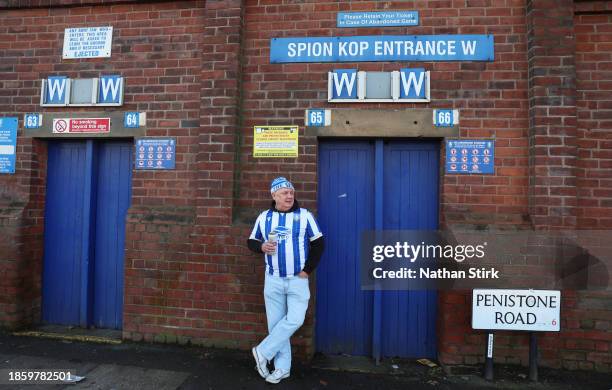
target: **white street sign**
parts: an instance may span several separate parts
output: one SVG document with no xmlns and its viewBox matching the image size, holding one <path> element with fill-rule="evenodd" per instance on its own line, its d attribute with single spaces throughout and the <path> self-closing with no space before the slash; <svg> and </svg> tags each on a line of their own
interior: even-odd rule
<svg viewBox="0 0 612 390">
<path fill-rule="evenodd" d="M 472 329 L 499 330 L 551 331 L 560 331 L 560 310 L 561 298 L 560 291 L 546 290 L 521 290 L 499 289 L 474 289 L 472 300 Z"/>
</svg>

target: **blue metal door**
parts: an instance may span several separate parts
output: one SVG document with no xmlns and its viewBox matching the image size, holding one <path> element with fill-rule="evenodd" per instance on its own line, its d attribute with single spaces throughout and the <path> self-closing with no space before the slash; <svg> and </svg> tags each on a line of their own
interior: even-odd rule
<svg viewBox="0 0 612 390">
<path fill-rule="evenodd" d="M 81 302 L 83 258 L 87 256 L 88 247 L 84 247 L 89 222 L 84 213 L 88 208 L 84 188 L 88 174 L 86 142 L 63 142 L 61 143 L 49 143 L 47 170 L 47 189 L 45 215 L 45 232 L 43 269 L 42 320 L 47 323 L 62 324 L 79 324 L 81 320 Z"/>
<path fill-rule="evenodd" d="M 438 201 L 439 147 L 437 142 L 418 142 L 396 141 L 385 142 L 383 157 L 384 161 L 383 226 L 384 230 L 436 230 L 438 226 Z M 435 290 L 422 291 L 382 291 L 381 312 L 382 356 L 425 357 L 436 357 L 436 320 L 437 294 Z"/>
<path fill-rule="evenodd" d="M 97 170 L 95 210 L 95 230 L 93 294 L 93 325 L 99 328 L 121 329 L 122 325 L 125 233 L 127 211 L 130 205 L 131 191 L 132 144 L 123 142 L 106 142 L 99 145 L 97 152 Z"/>
<path fill-rule="evenodd" d="M 122 324 L 123 282 L 123 250 L 125 243 L 125 221 L 131 193 L 131 162 L 132 144 L 128 142 L 98 141 L 49 142 L 46 206 L 45 210 L 45 251 L 43 274 L 42 318 L 44 323 L 102 327 L 120 329 Z"/>
<path fill-rule="evenodd" d="M 439 146 L 437 142 L 410 141 L 324 141 L 319 146 L 319 188 L 318 217 L 326 239 L 326 251 L 317 272 L 316 350 L 326 353 L 344 353 L 356 355 L 419 357 L 436 357 L 436 291 L 392 291 L 374 292 L 361 290 L 359 279 L 359 244 L 363 230 L 438 229 L 438 174 Z"/>
<path fill-rule="evenodd" d="M 360 233 L 373 227 L 374 211 L 373 207 L 374 197 L 374 144 L 367 142 L 330 142 L 319 145 L 319 195 L 318 220 L 326 237 L 326 246 L 325 253 L 317 272 L 317 292 L 316 341 L 318 350 L 327 353 L 345 353 L 357 355 L 366 355 L 371 351 L 372 318 L 372 292 L 360 290 L 359 257 L 359 249 Z"/>
</svg>

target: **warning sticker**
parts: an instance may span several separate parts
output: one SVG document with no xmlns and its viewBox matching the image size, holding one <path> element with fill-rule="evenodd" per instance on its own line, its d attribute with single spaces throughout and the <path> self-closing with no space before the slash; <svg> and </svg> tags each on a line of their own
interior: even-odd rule
<svg viewBox="0 0 612 390">
<path fill-rule="evenodd" d="M 254 126 L 254 133 L 253 157 L 298 157 L 298 126 Z"/>
</svg>

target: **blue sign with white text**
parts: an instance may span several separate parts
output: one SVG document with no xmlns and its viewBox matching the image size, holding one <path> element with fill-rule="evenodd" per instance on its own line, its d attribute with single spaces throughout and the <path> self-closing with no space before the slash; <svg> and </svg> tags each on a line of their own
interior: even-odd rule
<svg viewBox="0 0 612 390">
<path fill-rule="evenodd" d="M 270 45 L 270 63 L 349 62 L 381 62 L 404 61 L 494 61 L 494 42 L 493 35 L 433 35 L 407 36 L 357 36 L 272 38 Z"/>
<path fill-rule="evenodd" d="M 397 26 L 417 26 L 419 22 L 418 11 L 403 11 L 364 12 L 339 12 L 337 15 L 337 27 L 374 27 Z"/>
<path fill-rule="evenodd" d="M 333 84 L 332 89 L 332 99 L 357 99 L 357 69 L 342 69 L 340 70 L 333 70 L 332 75 L 332 80 Z"/>
<path fill-rule="evenodd" d="M 446 173 L 451 174 L 494 174 L 494 140 L 446 140 Z"/>
<path fill-rule="evenodd" d="M 359 73 L 357 69 L 336 69 L 331 72 L 331 76 L 329 80 L 329 86 L 331 93 L 329 96 L 329 101 L 334 102 L 350 100 L 365 102 L 369 100 L 366 89 L 364 97 L 358 97 L 358 91 L 364 91 L 364 79 L 367 79 L 368 72 L 363 72 L 364 77 L 358 77 Z M 398 101 L 428 101 L 429 97 L 429 87 L 428 72 L 423 68 L 402 68 L 399 72 L 399 77 L 393 81 L 393 88 L 397 87 L 398 92 L 397 97 Z M 391 101 L 392 96 L 389 96 L 387 101 Z M 378 98 L 379 102 L 383 99 Z"/>
<path fill-rule="evenodd" d="M 50 76 L 43 82 L 46 82 L 43 104 L 61 105 L 65 105 L 67 103 L 68 89 L 68 85 L 69 79 L 65 76 Z"/>
<path fill-rule="evenodd" d="M 412 69 L 404 68 L 400 70 L 400 99 L 425 99 L 426 97 L 427 82 L 426 77 L 426 72 L 424 68 L 414 68 Z"/>
<path fill-rule="evenodd" d="M 175 169 L 176 145 L 175 139 L 171 138 L 149 138 L 145 139 L 136 139 L 136 148 L 135 169 Z"/>
<path fill-rule="evenodd" d="M 311 110 L 307 110 L 307 126 L 324 126 L 325 124 L 325 110 L 321 109 L 309 109 Z"/>
<path fill-rule="evenodd" d="M 31 129 L 40 128 L 42 125 L 42 115 L 39 113 L 26 113 L 24 116 L 24 122 L 23 124 L 25 129 Z"/>
<path fill-rule="evenodd" d="M 454 113 L 452 109 L 438 109 L 433 111 L 435 112 L 434 116 L 434 125 L 437 127 L 454 127 Z"/>
<path fill-rule="evenodd" d="M 123 77 L 116 75 L 111 75 L 107 76 L 102 76 L 99 78 L 98 97 L 97 102 L 100 104 L 115 104 L 119 105 L 122 104 L 123 90 Z"/>
<path fill-rule="evenodd" d="M 140 126 L 139 121 L 140 116 L 139 112 L 126 112 L 124 115 L 124 127 L 129 128 L 137 128 Z"/>
<path fill-rule="evenodd" d="M 17 127 L 18 121 L 17 117 L 5 117 L 0 119 L 0 173 L 8 173 L 12 174 L 15 173 L 16 139 L 17 141 Z"/>
</svg>

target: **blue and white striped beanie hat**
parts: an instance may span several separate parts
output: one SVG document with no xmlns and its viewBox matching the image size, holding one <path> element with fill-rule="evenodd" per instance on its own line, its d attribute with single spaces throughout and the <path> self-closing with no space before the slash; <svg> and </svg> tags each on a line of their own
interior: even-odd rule
<svg viewBox="0 0 612 390">
<path fill-rule="evenodd" d="M 292 183 L 288 181 L 285 177 L 277 177 L 272 181 L 270 190 L 272 194 L 279 190 L 279 189 L 284 188 L 294 189 Z"/>
</svg>

